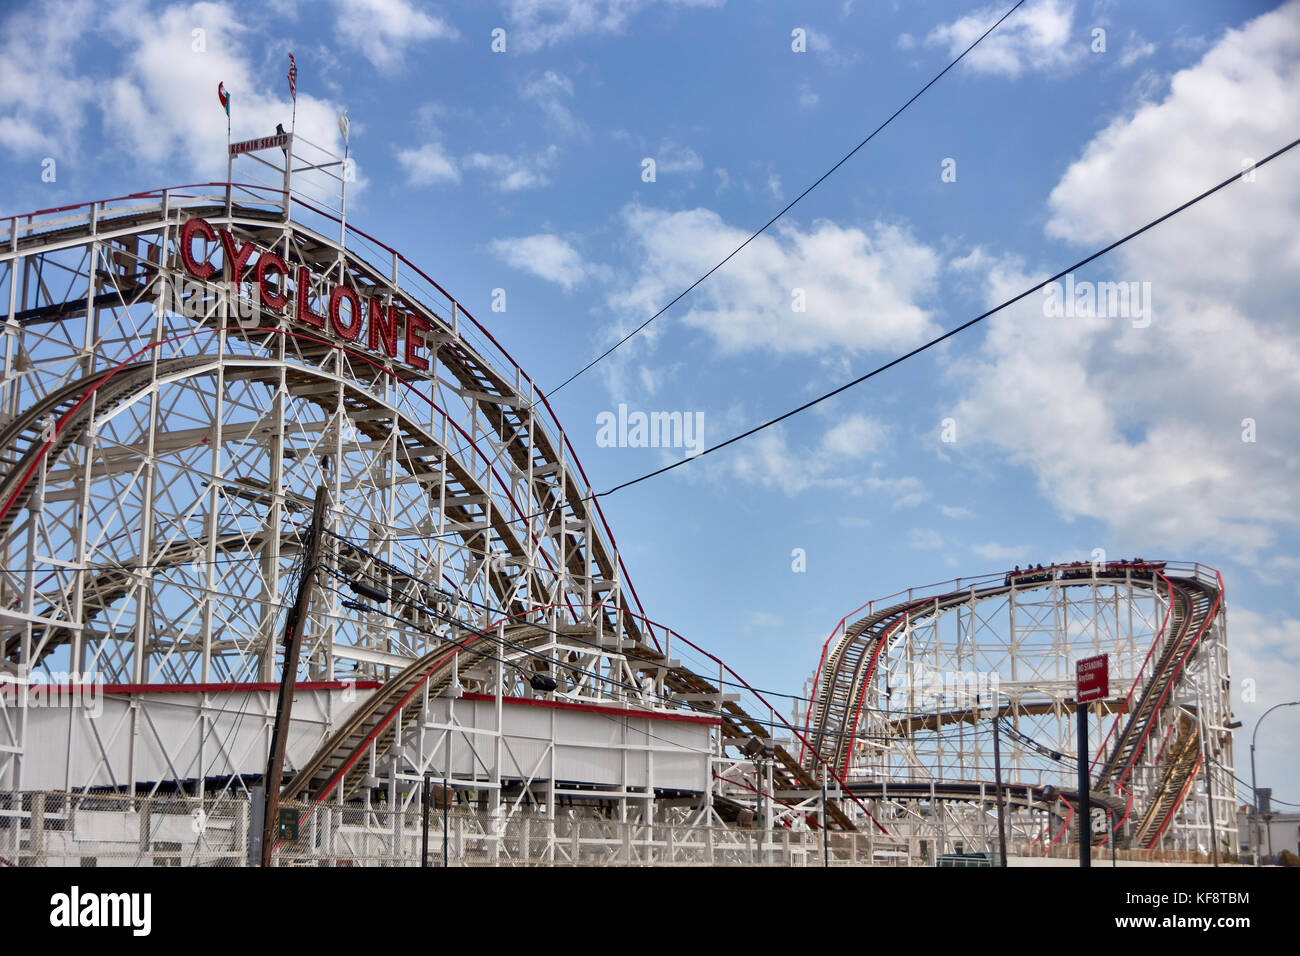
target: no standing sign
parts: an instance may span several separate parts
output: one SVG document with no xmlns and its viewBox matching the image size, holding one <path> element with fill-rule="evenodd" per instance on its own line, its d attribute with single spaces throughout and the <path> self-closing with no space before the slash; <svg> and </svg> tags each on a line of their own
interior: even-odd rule
<svg viewBox="0 0 1300 956">
<path fill-rule="evenodd" d="M 1108 655 L 1104 655 L 1078 660 L 1076 664 L 1077 700 L 1078 704 L 1085 704 L 1106 698 L 1109 694 L 1108 677 Z"/>
</svg>

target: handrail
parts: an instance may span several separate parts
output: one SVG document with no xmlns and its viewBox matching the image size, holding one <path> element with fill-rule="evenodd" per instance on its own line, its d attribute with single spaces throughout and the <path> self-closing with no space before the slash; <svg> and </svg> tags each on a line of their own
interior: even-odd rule
<svg viewBox="0 0 1300 956">
<path fill-rule="evenodd" d="M 908 598 L 898 610 L 898 615 L 906 615 L 938 598 L 959 596 L 968 592 L 972 594 L 983 587 L 995 585 L 1000 592 L 1014 590 L 1017 586 L 1011 572 L 1004 571 L 961 577 L 918 587 L 905 589 L 867 602 L 842 617 L 825 640 L 814 677 L 814 686 L 805 711 L 805 726 L 811 727 L 814 709 L 823 706 L 822 673 L 829 659 L 831 642 L 839 636 L 842 641 L 847 636 L 848 621 L 867 609 L 867 615 L 857 618 L 858 622 L 866 621 L 874 614 L 873 607 L 890 607 L 896 598 Z M 1029 586 L 1040 587 L 1055 584 L 1080 585 L 1088 581 L 1117 580 L 1114 575 L 1123 572 L 1125 581 L 1132 581 L 1134 569 L 1143 580 L 1153 574 L 1167 581 L 1161 570 L 1187 570 L 1199 577 L 1202 564 L 1151 558 L 1140 564 L 1114 561 L 1097 563 L 1083 562 L 1054 563 L 1050 566 L 1023 570 L 1020 575 L 1051 575 L 1047 581 L 1026 582 Z M 1056 572 L 1075 571 L 1090 565 L 1093 571 L 1088 578 L 1057 578 Z M 804 761 L 807 752 L 801 745 L 800 764 Z M 1158 638 L 1152 649 L 1159 644 Z"/>
<path fill-rule="evenodd" d="M 1115 732 L 1124 714 L 1130 711 L 1132 697 L 1138 686 L 1155 649 L 1162 643 L 1175 600 L 1173 587 L 1166 576 L 1157 572 L 1158 576 L 1164 581 L 1169 594 L 1169 599 L 1161 625 L 1143 662 L 1134 678 L 1124 705 L 1117 713 L 1110 730 L 1095 754 L 1089 768 L 1090 776 L 1111 738 Z"/>
<path fill-rule="evenodd" d="M 347 232 L 366 240 L 404 264 L 437 292 L 478 330 L 525 384 L 531 386 L 539 404 L 544 408 L 560 438 L 559 445 L 565 449 L 588 491 L 592 491 L 591 483 L 573 445 L 561 425 L 546 395 L 497 339 L 451 294 L 418 266 L 395 249 L 328 211 L 306 201 L 291 191 L 288 201 L 310 212 L 345 227 Z M 170 201 L 175 199 L 204 201 L 224 198 L 178 194 L 178 190 L 217 188 L 224 190 L 246 190 L 251 196 L 270 194 L 275 200 L 262 199 L 270 205 L 283 205 L 285 193 L 283 189 L 246 183 L 210 181 L 136 192 L 108 199 L 65 205 L 23 214 L 0 217 L 0 221 L 9 220 L 12 243 L 16 246 L 19 227 L 30 236 L 52 223 L 40 224 L 35 222 L 36 217 L 90 208 L 93 218 L 103 217 L 104 207 L 114 203 L 155 198 L 159 200 L 159 210 L 172 211 Z M 606 539 L 611 560 L 617 564 L 620 584 L 626 588 L 639 611 L 644 612 L 644 607 L 629 574 L 616 540 L 598 499 L 585 495 L 583 499 L 593 506 Z M 658 638 L 650 630 L 649 636 L 658 648 Z M 388 273 L 369 262 L 381 276 Z M 139 206 L 138 210 L 147 210 L 150 206 Z"/>
</svg>

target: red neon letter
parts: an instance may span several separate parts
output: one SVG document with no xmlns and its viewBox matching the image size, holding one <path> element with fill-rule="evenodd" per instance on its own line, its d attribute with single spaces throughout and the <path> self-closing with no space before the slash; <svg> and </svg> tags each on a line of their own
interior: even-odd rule
<svg viewBox="0 0 1300 956">
<path fill-rule="evenodd" d="M 369 299 L 369 320 L 368 343 L 371 351 L 379 352 L 382 342 L 382 352 L 391 357 L 397 357 L 398 310 L 395 305 L 384 307 L 378 296 Z"/>
<path fill-rule="evenodd" d="M 356 292 L 346 285 L 337 285 L 331 292 L 328 309 L 331 324 L 336 334 L 348 341 L 355 340 L 360 333 L 363 317 L 360 300 Z M 340 321 L 341 315 L 341 302 L 346 298 L 350 304 L 350 323 L 346 326 Z"/>
<path fill-rule="evenodd" d="M 209 242 L 214 242 L 218 239 L 215 231 L 205 220 L 199 217 L 195 217 L 186 221 L 181 230 L 180 245 L 180 251 L 185 270 L 199 280 L 205 280 L 209 278 L 215 273 L 216 269 L 211 263 L 206 262 L 200 263 L 194 259 L 192 251 L 192 242 L 196 232 L 201 232 Z"/>
<path fill-rule="evenodd" d="M 219 233 L 222 245 L 225 251 L 226 262 L 230 269 L 230 286 L 232 295 L 237 295 L 245 267 L 254 249 L 252 241 L 243 244 L 240 248 L 236 249 L 233 237 L 229 231 L 222 229 Z"/>
<path fill-rule="evenodd" d="M 273 270 L 280 276 L 287 276 L 288 267 L 284 260 L 276 254 L 267 251 L 260 254 L 256 266 L 256 273 L 260 300 L 267 308 L 278 311 L 284 308 L 288 303 L 288 294 L 283 288 L 285 283 L 277 278 L 275 288 L 281 291 L 270 292 L 267 274 Z"/>
<path fill-rule="evenodd" d="M 310 290 L 310 272 L 306 266 L 299 266 L 297 274 L 297 301 L 296 316 L 299 321 L 323 330 L 325 326 L 325 317 L 311 311 L 308 298 Z"/>
<path fill-rule="evenodd" d="M 405 358 L 407 363 L 413 367 L 424 370 L 429 368 L 428 360 L 416 354 L 416 349 L 426 344 L 422 334 L 430 328 L 429 321 L 415 314 L 407 314 Z"/>
</svg>

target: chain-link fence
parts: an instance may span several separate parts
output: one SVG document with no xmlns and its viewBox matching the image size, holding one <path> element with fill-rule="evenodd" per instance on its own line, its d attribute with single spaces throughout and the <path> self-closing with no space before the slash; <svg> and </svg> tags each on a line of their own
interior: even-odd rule
<svg viewBox="0 0 1300 956">
<path fill-rule="evenodd" d="M 624 822 L 586 808 L 557 808 L 555 816 L 522 809 L 511 813 L 429 804 L 426 821 L 417 800 L 404 807 L 285 804 L 284 828 L 273 852 L 273 866 L 419 866 L 423 857 L 427 866 L 756 866 L 907 865 L 909 842 L 863 833 L 831 833 L 828 840 L 821 831 L 693 825 L 684 821 Z M 0 866 L 247 866 L 260 862 L 260 801 L 247 793 L 202 798 L 177 795 L 142 797 L 53 793 L 0 794 Z"/>
</svg>

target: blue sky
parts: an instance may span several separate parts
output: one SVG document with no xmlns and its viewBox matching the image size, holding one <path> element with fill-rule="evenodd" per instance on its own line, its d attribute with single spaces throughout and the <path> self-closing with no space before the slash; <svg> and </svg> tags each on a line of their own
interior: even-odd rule
<svg viewBox="0 0 1300 956">
<path fill-rule="evenodd" d="M 420 264 L 479 318 L 544 388 L 551 389 L 672 298 L 854 146 L 1011 4 L 541 0 L 425 5 L 399 0 L 177 4 L 138 2 L 7 4 L 0 32 L 0 170 L 5 214 L 223 176 L 224 127 L 215 84 L 230 89 L 235 138 L 264 134 L 289 118 L 286 52 L 299 62 L 298 130 L 337 146 L 336 113 L 347 106 L 358 181 L 349 196 L 349 219 Z M 719 654 L 757 686 L 799 693 L 837 619 L 866 600 L 932 581 L 1093 553 L 1205 561 L 1225 573 L 1236 712 L 1249 730 L 1267 705 L 1300 696 L 1297 470 L 1300 396 L 1300 155 L 1291 154 L 1078 275 L 1079 280 L 1151 283 L 1151 322 L 1048 317 L 1038 295 L 941 347 L 745 443 L 604 500 L 604 507 L 649 613 Z M 618 408 L 702 413 L 710 445 L 866 371 L 1100 247 L 1300 135 L 1300 3 L 1033 1 L 763 237 L 617 353 L 551 400 L 599 490 L 672 460 L 666 450 L 598 447 L 596 415 Z M 1260 773 L 1282 798 L 1300 801 L 1300 707 L 1274 714 L 1261 738 Z M 1237 773 L 1248 776 L 1248 736 L 1239 737 Z M 806 573 L 791 571 L 794 548 L 806 552 Z M 505 289 L 506 311 L 492 311 L 493 289 Z M 504 30 L 506 52 L 492 52 L 493 30 Z M 1245 418 L 1255 421 L 1256 441 L 1241 441 Z M 56 181 L 42 181 L 44 159 L 55 160 Z"/>
</svg>

